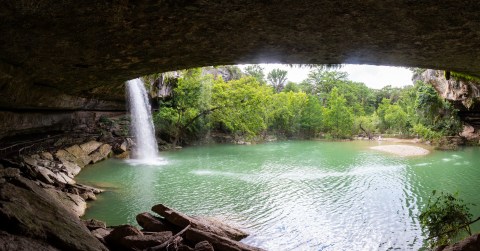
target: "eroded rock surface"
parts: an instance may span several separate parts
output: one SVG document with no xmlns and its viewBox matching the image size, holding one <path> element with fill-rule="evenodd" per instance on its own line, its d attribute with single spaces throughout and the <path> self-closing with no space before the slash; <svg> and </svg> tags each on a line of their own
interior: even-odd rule
<svg viewBox="0 0 480 251">
<path fill-rule="evenodd" d="M 32 181 L 21 176 L 19 169 L 8 168 L 0 170 L 0 222 L 3 222 L 0 226 L 2 230 L 18 237 L 11 237 L 4 235 L 0 240 L 5 241 L 14 239 L 16 243 L 1 243 L 0 246 L 17 245 L 20 251 L 26 242 L 25 238 L 35 239 L 37 241 L 32 242 L 33 247 L 37 247 L 41 250 L 67 250 L 90 251 L 107 250 L 105 246 L 93 236 L 74 213 L 68 210 L 58 201 L 52 198 L 52 196 Z"/>
</svg>

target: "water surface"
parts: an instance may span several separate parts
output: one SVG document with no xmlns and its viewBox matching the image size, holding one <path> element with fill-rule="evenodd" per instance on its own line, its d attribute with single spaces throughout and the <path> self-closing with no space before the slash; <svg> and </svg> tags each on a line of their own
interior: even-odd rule
<svg viewBox="0 0 480 251">
<path fill-rule="evenodd" d="M 155 203 L 163 203 L 188 214 L 218 217 L 242 226 L 252 234 L 243 242 L 272 250 L 419 250 L 425 243 L 417 217 L 427 200 L 432 190 L 451 192 L 459 192 L 462 199 L 474 203 L 480 201 L 480 170 L 480 148 L 467 148 L 453 152 L 435 152 L 423 157 L 403 158 L 368 149 L 379 142 L 340 142 L 290 141 L 255 145 L 218 145 L 186 148 L 180 151 L 160 153 L 166 161 L 166 165 L 156 166 L 131 165 L 127 162 L 113 159 L 85 168 L 76 179 L 80 182 L 106 187 L 107 191 L 91 204 L 85 217 L 103 220 L 109 225 L 135 224 L 135 215 L 149 210 Z M 471 206 L 474 217 L 480 216 L 480 207 Z M 474 224 L 473 231 L 480 231 L 480 224 Z"/>
</svg>

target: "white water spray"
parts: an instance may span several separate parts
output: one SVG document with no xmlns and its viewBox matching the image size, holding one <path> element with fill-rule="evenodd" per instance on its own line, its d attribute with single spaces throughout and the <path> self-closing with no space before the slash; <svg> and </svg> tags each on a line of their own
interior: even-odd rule
<svg viewBox="0 0 480 251">
<path fill-rule="evenodd" d="M 133 150 L 133 157 L 143 162 L 155 162 L 159 160 L 158 147 L 155 136 L 153 122 L 151 112 L 151 108 L 145 87 L 141 79 L 137 78 L 132 80 L 127 81 L 126 86 L 127 86 L 129 101 L 129 107 L 131 115 L 131 127 L 134 138 L 135 136 L 136 146 Z"/>
</svg>

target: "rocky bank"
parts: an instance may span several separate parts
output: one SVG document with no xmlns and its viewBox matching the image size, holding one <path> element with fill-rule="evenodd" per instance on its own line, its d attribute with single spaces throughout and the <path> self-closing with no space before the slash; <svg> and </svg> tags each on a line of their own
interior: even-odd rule
<svg viewBox="0 0 480 251">
<path fill-rule="evenodd" d="M 260 250 L 237 241 L 247 236 L 245 232 L 231 227 L 221 222 L 211 219 L 187 216 L 175 210 L 160 204 L 151 208 L 158 216 L 146 212 L 138 215 L 136 219 L 142 230 L 130 225 L 124 225 L 107 228 L 105 223 L 97 220 L 82 220 L 78 217 L 83 215 L 87 207 L 87 202 L 94 199 L 104 190 L 77 183 L 74 178 L 87 165 L 94 164 L 110 157 L 127 158 L 134 143 L 127 135 L 128 120 L 122 117 L 100 119 L 95 128 L 89 128 L 87 134 L 76 133 L 69 136 L 48 138 L 50 140 L 35 140 L 11 145 L 0 159 L 0 238 L 0 250 L 112 250 L 194 250 L 198 251 L 219 250 Z"/>
</svg>

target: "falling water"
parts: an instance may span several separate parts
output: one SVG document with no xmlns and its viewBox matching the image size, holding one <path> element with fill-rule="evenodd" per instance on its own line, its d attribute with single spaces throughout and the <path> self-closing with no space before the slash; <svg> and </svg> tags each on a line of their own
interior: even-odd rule
<svg viewBox="0 0 480 251">
<path fill-rule="evenodd" d="M 139 78 L 127 81 L 127 86 L 129 101 L 129 107 L 131 114 L 131 127 L 133 135 L 136 140 L 136 146 L 133 150 L 133 157 L 146 162 L 158 160 L 158 147 L 155 136 L 153 123 L 149 101 L 146 90 L 142 81 Z"/>
</svg>

